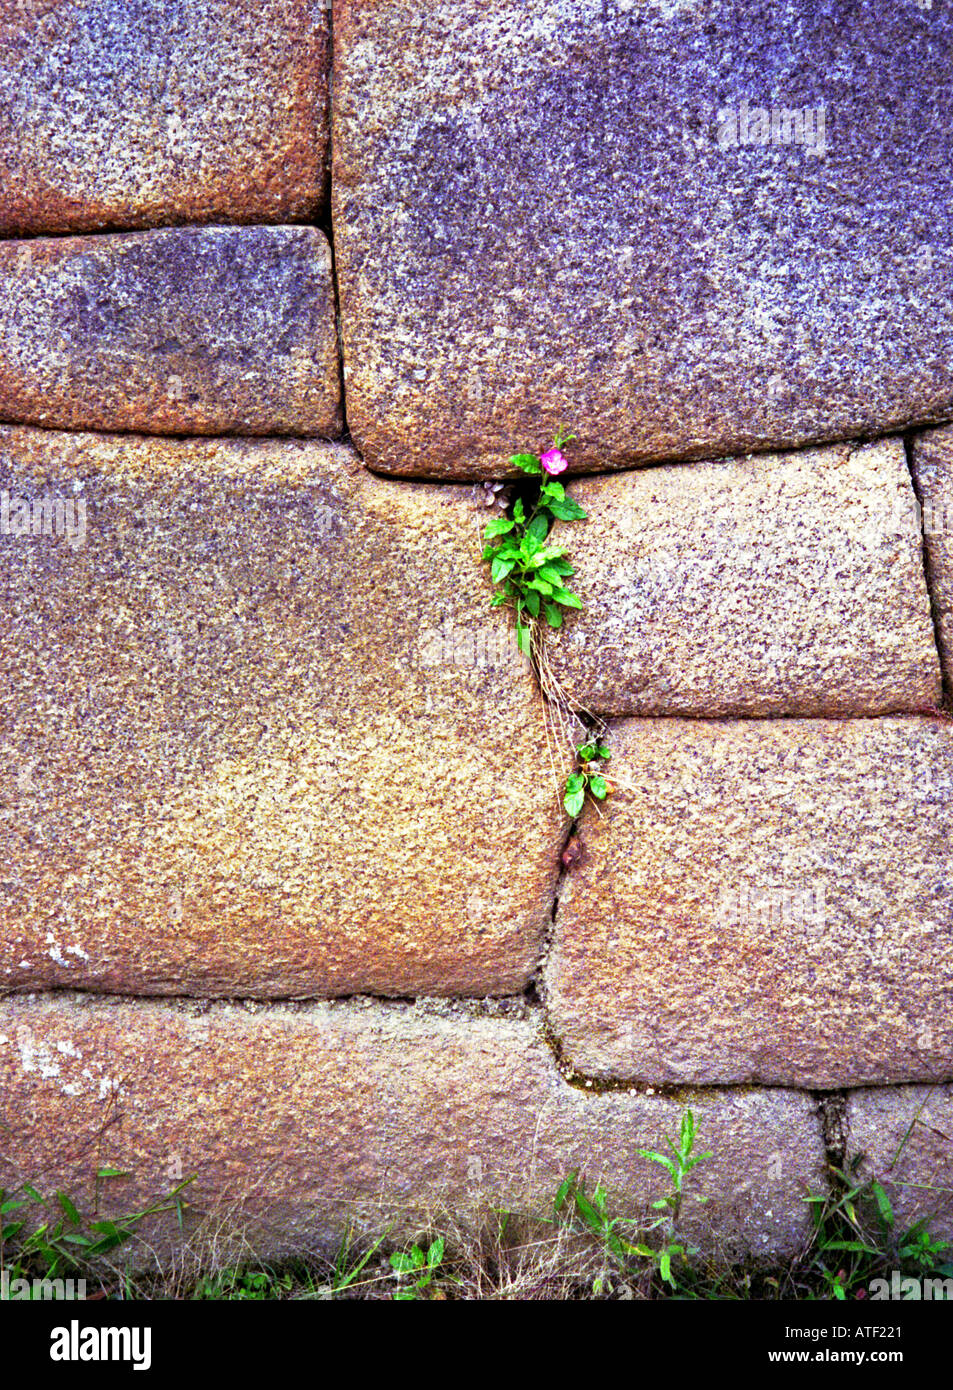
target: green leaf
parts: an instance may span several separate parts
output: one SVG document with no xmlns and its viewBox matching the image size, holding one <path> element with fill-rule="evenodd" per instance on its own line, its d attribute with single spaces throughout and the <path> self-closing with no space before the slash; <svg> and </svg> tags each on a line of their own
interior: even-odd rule
<svg viewBox="0 0 953 1390">
<path fill-rule="evenodd" d="M 130 1175 L 125 1171 L 110 1167 L 105 1167 L 98 1170 L 96 1176 L 103 1179 L 124 1177 Z"/>
<path fill-rule="evenodd" d="M 78 1226 L 81 1225 L 81 1218 L 78 1211 L 70 1198 L 61 1191 L 57 1191 L 57 1197 L 61 1207 L 66 1215 L 73 1224 Z"/>
<path fill-rule="evenodd" d="M 604 1230 L 604 1222 L 582 1191 L 577 1189 L 574 1194 L 575 1203 L 580 1214 L 591 1229 L 599 1234 Z"/>
<path fill-rule="evenodd" d="M 541 600 L 538 592 L 535 591 L 535 587 L 531 587 L 524 592 L 525 607 L 532 617 L 537 617 L 539 613 Z"/>
<path fill-rule="evenodd" d="M 513 512 L 515 522 L 522 524 L 525 520 L 525 511 L 523 502 L 521 498 L 517 498 L 514 505 Z"/>
<path fill-rule="evenodd" d="M 582 609 L 582 604 L 580 600 L 576 595 L 565 589 L 556 589 L 553 594 L 554 601 L 566 607 L 577 609 Z"/>
<path fill-rule="evenodd" d="M 591 760 L 595 755 L 596 749 L 594 744 L 586 744 L 578 746 L 576 750 L 578 758 L 587 762 Z"/>
<path fill-rule="evenodd" d="M 586 519 L 587 515 L 586 511 L 570 497 L 566 497 L 564 501 L 555 501 L 551 504 L 550 509 L 554 517 L 561 521 L 568 521 L 580 519 Z"/>
<path fill-rule="evenodd" d="M 607 797 L 608 789 L 605 780 L 600 776 L 592 776 L 589 782 L 589 786 L 592 793 L 598 800 L 603 800 Z"/>
<path fill-rule="evenodd" d="M 522 551 L 519 541 L 514 537 L 510 537 L 503 540 L 494 550 L 494 557 L 498 559 L 510 559 L 517 562 L 521 557 Z"/>
<path fill-rule="evenodd" d="M 661 1278 L 665 1281 L 671 1283 L 674 1287 L 674 1281 L 671 1274 L 671 1257 L 668 1252 L 662 1252 L 659 1258 L 659 1271 Z"/>
<path fill-rule="evenodd" d="M 573 1189 L 577 1175 L 574 1171 L 561 1183 L 557 1191 L 554 1201 L 554 1209 L 557 1213 L 562 1207 L 565 1202 L 566 1198 Z"/>
<path fill-rule="evenodd" d="M 553 593 L 553 586 L 535 576 L 526 582 L 527 591 L 534 591 L 539 593 L 546 597 L 551 597 Z"/>
<path fill-rule="evenodd" d="M 882 1220 L 887 1227 L 892 1227 L 894 1223 L 894 1216 L 890 1202 L 882 1186 L 877 1181 L 872 1181 L 871 1188 Z"/>
<path fill-rule="evenodd" d="M 488 540 L 508 533 L 514 529 L 516 522 L 512 519 L 501 517 L 491 520 L 486 526 L 484 532 L 484 539 Z"/>
<path fill-rule="evenodd" d="M 586 780 L 584 774 L 578 773 L 573 773 L 567 778 L 566 787 L 566 792 L 575 792 L 579 790 L 584 790 Z"/>
<path fill-rule="evenodd" d="M 553 500 L 561 502 L 565 499 L 565 489 L 563 485 L 555 479 L 550 478 L 543 485 L 541 491 L 541 496 L 548 501 Z"/>
<path fill-rule="evenodd" d="M 32 1200 L 36 1202 L 43 1203 L 45 1200 L 37 1190 L 36 1188 L 29 1184 L 25 1183 L 22 1188 Z"/>
<path fill-rule="evenodd" d="M 537 569 L 537 577 L 543 580 L 555 588 L 561 588 L 563 575 L 557 569 L 554 564 L 544 564 Z"/>
<path fill-rule="evenodd" d="M 118 1237 L 119 1233 L 119 1229 L 115 1223 L 109 1220 L 104 1220 L 90 1224 L 90 1229 L 97 1232 L 113 1238 Z"/>
<path fill-rule="evenodd" d="M 539 456 L 531 453 L 522 453 L 511 456 L 509 460 L 511 465 L 531 474 L 538 474 L 542 472 L 541 462 Z"/>
<path fill-rule="evenodd" d="M 527 657 L 531 656 L 531 628 L 527 625 L 517 623 L 517 641 L 520 652 Z"/>
<path fill-rule="evenodd" d="M 439 1266 L 443 1259 L 445 1243 L 443 1237 L 438 1237 L 431 1245 L 428 1251 L 427 1259 L 428 1267 L 432 1270 Z"/>
<path fill-rule="evenodd" d="M 583 790 L 576 792 L 567 792 L 564 797 L 563 801 L 564 807 L 571 818 L 575 819 L 582 810 L 585 798 L 585 792 Z"/>
<path fill-rule="evenodd" d="M 596 756 L 606 761 L 610 760 L 612 755 L 607 748 L 599 746 L 596 750 Z"/>
<path fill-rule="evenodd" d="M 654 1151 L 643 1149 L 637 1149 L 636 1151 L 641 1157 L 659 1164 L 665 1167 L 672 1177 L 675 1178 L 677 1171 L 675 1163 L 666 1156 Z"/>
<path fill-rule="evenodd" d="M 390 1264 L 395 1271 L 402 1274 L 413 1272 L 416 1267 L 411 1257 L 403 1252 L 395 1252 L 390 1255 Z"/>
<path fill-rule="evenodd" d="M 527 533 L 540 541 L 545 540 L 549 530 L 549 519 L 543 514 L 537 514 L 531 521 L 527 528 Z"/>
<path fill-rule="evenodd" d="M 491 577 L 494 583 L 498 583 L 508 575 L 514 568 L 515 561 L 503 558 L 498 558 L 493 561 L 491 569 Z"/>
<path fill-rule="evenodd" d="M 557 629 L 562 626 L 563 618 L 561 611 L 558 606 L 552 603 L 545 603 L 545 615 L 548 623 L 552 628 Z"/>
</svg>

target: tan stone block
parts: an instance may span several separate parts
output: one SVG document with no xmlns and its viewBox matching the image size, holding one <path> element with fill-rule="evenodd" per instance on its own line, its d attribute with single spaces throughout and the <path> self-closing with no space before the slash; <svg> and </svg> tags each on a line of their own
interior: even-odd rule
<svg viewBox="0 0 953 1390">
<path fill-rule="evenodd" d="M 199 221 L 278 222 L 313 219 L 325 193 L 328 134 L 329 9 L 306 0 L 148 0 L 131 6 L 122 0 L 23 0 L 0 7 L 0 168 L 3 186 L 0 232 L 17 236 Z"/>
<path fill-rule="evenodd" d="M 663 467 L 577 481 L 570 493 L 587 511 L 587 522 L 565 528 L 576 573 L 572 585 L 584 605 L 559 632 L 547 633 L 547 655 L 552 674 L 573 705 L 607 715 L 804 715 L 867 714 L 919 709 L 939 702 L 942 690 L 913 489 L 901 440 L 783 455 Z"/>
<path fill-rule="evenodd" d="M 579 0 L 484 0 L 478 7 L 455 0 L 335 0 L 333 205 L 350 427 L 372 468 L 416 476 L 501 477 L 514 451 L 545 448 L 558 425 L 577 431 L 572 466 L 586 472 L 864 437 L 953 418 L 953 86 L 949 81 L 953 18 L 950 8 L 873 0 L 845 24 L 828 7 L 785 0 L 767 7 L 717 0 L 698 6 Z M 817 62 L 836 44 L 837 62 Z"/>
<path fill-rule="evenodd" d="M 953 1087 L 906 1086 L 893 1088 L 872 1088 L 850 1092 L 847 1097 L 846 1130 L 848 1157 L 862 1152 L 866 1157 L 859 1170 L 860 1176 L 876 1178 L 884 1188 L 893 1209 L 898 1235 L 919 1221 L 925 1221 L 932 1236 L 953 1243 Z"/>
<path fill-rule="evenodd" d="M 338 1235 L 349 1216 L 371 1227 L 402 1229 L 446 1207 L 462 1218 L 488 1215 L 489 1206 L 549 1217 L 559 1182 L 577 1168 L 589 1187 L 603 1180 L 612 1212 L 637 1218 L 666 1191 L 667 1175 L 635 1151 L 662 1145 L 691 1105 L 698 1124 L 697 1152 L 712 1151 L 685 1186 L 684 1230 L 707 1249 L 768 1255 L 797 1250 L 808 1234 L 804 1184 L 820 1191 L 824 1181 L 823 1148 L 812 1098 L 787 1091 L 715 1091 L 679 1096 L 586 1093 L 564 1083 L 525 1008 L 500 1005 L 495 1015 L 463 1005 L 411 1006 L 370 1003 L 265 1007 L 105 1000 L 59 995 L 0 1000 L 0 1119 L 4 1124 L 0 1184 L 8 1189 L 32 1177 L 48 1190 L 60 1187 L 89 1209 L 94 1169 L 106 1162 L 130 1174 L 127 1180 L 101 1185 L 109 1212 L 132 1211 L 168 1191 L 179 1175 L 196 1178 L 186 1193 L 196 1209 L 253 1229 L 258 1257 L 308 1250 Z M 180 1244 L 173 1219 L 144 1233 L 151 1244 Z"/>
<path fill-rule="evenodd" d="M 345 447 L 303 441 L 167 440 L 2 427 L 0 434 L 1 669 L 0 857 L 6 866 L 0 912 L 0 985 L 193 995 L 504 994 L 521 991 L 537 966 L 550 914 L 564 823 L 535 676 L 518 655 L 508 615 L 489 609 L 492 586 L 478 559 L 482 515 L 468 490 L 375 479 Z"/>
<path fill-rule="evenodd" d="M 748 1082 L 821 1088 L 953 1077 L 953 1023 L 950 933 L 953 914 L 953 726 L 946 717 L 885 717 L 880 719 L 736 721 L 632 719 L 610 726 L 608 774 L 618 789 L 601 808 L 590 804 L 580 820 L 581 855 L 561 883 L 554 944 L 545 972 L 554 1031 L 570 1063 L 589 1076 L 674 1084 Z"/>
<path fill-rule="evenodd" d="M 340 433 L 342 421 L 331 251 L 322 233 L 313 227 L 191 227 L 115 235 L 0 242 L 0 417 L 51 428 L 143 431 L 152 434 L 285 434 L 332 437 Z"/>
</svg>

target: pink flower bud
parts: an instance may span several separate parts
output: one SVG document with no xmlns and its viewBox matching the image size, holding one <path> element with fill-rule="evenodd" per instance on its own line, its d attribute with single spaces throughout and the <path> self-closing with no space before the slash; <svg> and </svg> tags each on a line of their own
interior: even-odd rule
<svg viewBox="0 0 953 1390">
<path fill-rule="evenodd" d="M 544 470 L 551 475 L 556 475 L 565 471 L 568 466 L 568 460 L 558 448 L 552 448 L 541 456 L 541 464 Z"/>
</svg>

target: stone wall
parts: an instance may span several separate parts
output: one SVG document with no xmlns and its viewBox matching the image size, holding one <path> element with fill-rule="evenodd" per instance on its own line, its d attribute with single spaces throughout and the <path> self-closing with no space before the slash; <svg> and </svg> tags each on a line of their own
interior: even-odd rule
<svg viewBox="0 0 953 1390">
<path fill-rule="evenodd" d="M 861 1151 L 903 1211 L 953 1238 L 953 540 L 953 19 L 944 7 L 630 0 L 338 1 L 18 0 L 0 7 L 0 743 L 0 1129 L 0 1188 L 29 1180 L 91 1200 L 93 1172 L 106 1161 L 130 1174 L 106 1202 L 147 1202 L 187 1175 L 195 1213 L 228 1213 L 268 1253 L 303 1251 L 353 1218 L 413 1221 L 441 1202 L 463 1215 L 495 1204 L 542 1212 L 570 1170 L 604 1181 L 616 1209 L 635 1215 L 660 1193 L 638 1147 L 659 1147 L 691 1105 L 707 1150 L 685 1221 L 704 1249 L 776 1257 L 797 1249 L 810 1228 L 804 1193 L 824 1191 L 830 1159 Z M 489 480 L 509 481 L 514 450 L 545 448 L 559 424 L 575 428 L 568 487 L 589 518 L 565 528 L 583 607 L 524 660 L 480 558 Z M 605 723 L 614 792 L 569 824 L 560 793 L 583 728 Z"/>
</svg>

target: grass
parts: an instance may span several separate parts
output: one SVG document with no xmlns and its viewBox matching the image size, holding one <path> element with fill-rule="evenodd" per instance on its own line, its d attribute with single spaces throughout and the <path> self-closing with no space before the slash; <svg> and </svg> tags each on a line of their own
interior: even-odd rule
<svg viewBox="0 0 953 1390">
<path fill-rule="evenodd" d="M 253 1301 L 359 1299 L 374 1301 L 511 1300 L 864 1300 L 875 1280 L 902 1277 L 953 1279 L 953 1266 L 946 1242 L 936 1239 L 923 1220 L 907 1227 L 898 1222 L 882 1184 L 857 1176 L 864 1156 L 858 1153 L 842 1166 L 830 1164 L 831 1186 L 827 1195 L 805 1192 L 814 1231 L 802 1250 L 781 1267 L 704 1255 L 684 1238 L 680 1220 L 683 1196 L 694 1170 L 712 1155 L 695 1152 L 696 1126 L 691 1110 L 684 1112 L 677 1137 L 666 1141 L 668 1152 L 639 1150 L 645 1161 L 665 1170 L 669 1191 L 639 1221 L 611 1212 L 606 1191 L 597 1184 L 590 1194 L 577 1172 L 568 1175 L 556 1192 L 548 1218 L 488 1209 L 479 1221 L 462 1222 L 449 1211 L 435 1211 L 408 1240 L 394 1240 L 392 1228 L 371 1233 L 349 1226 L 335 1250 L 274 1265 L 257 1259 L 253 1242 L 234 1219 L 205 1217 L 186 1236 L 187 1180 L 147 1209 L 111 1219 L 85 1218 L 63 1191 L 45 1197 L 29 1183 L 15 1193 L 0 1193 L 0 1273 L 11 1279 L 84 1277 L 88 1298 Z M 172 1264 L 155 1259 L 153 1270 L 131 1275 L 122 1249 L 141 1238 L 146 1218 L 174 1212 L 182 1233 Z M 97 1206 L 100 1186 L 124 1176 L 111 1168 L 97 1172 Z"/>
</svg>

